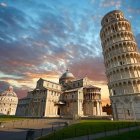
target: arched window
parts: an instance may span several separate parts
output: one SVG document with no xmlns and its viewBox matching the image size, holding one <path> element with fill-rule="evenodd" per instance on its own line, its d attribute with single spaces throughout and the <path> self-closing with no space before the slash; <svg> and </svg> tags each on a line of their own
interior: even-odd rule
<svg viewBox="0 0 140 140">
<path fill-rule="evenodd" d="M 127 110 L 128 116 L 130 116 L 130 112 L 131 111 Z"/>
<path fill-rule="evenodd" d="M 113 91 L 113 95 L 116 95 L 116 91 L 114 89 Z"/>
</svg>

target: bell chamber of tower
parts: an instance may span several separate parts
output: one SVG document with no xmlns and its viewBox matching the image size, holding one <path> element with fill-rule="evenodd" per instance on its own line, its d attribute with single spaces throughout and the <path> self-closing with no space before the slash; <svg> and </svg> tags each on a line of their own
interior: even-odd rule
<svg viewBox="0 0 140 140">
<path fill-rule="evenodd" d="M 125 18 L 123 12 L 118 10 L 115 10 L 110 12 L 104 16 L 101 22 L 102 28 L 100 32 L 100 36 L 101 40 L 104 59 L 104 62 L 106 70 L 106 74 L 108 81 L 108 85 L 113 112 L 113 115 L 114 119 L 125 119 L 123 120 L 132 119 L 140 119 L 140 55 L 135 38 L 132 31 L 130 22 Z"/>
</svg>

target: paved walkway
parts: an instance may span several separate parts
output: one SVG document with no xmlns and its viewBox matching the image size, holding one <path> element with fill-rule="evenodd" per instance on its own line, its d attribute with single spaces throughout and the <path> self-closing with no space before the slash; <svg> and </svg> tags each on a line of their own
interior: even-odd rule
<svg viewBox="0 0 140 140">
<path fill-rule="evenodd" d="M 26 140 L 26 136 L 27 132 L 29 129 L 34 129 L 32 130 L 36 133 L 35 134 L 34 138 L 37 138 L 41 136 L 46 135 L 50 133 L 54 130 L 59 129 L 63 127 L 64 127 L 66 121 L 68 121 L 69 120 L 61 119 L 30 119 L 28 120 L 11 121 L 10 122 L 4 123 L 1 124 L 0 131 L 0 139 L 3 140 Z"/>
<path fill-rule="evenodd" d="M 65 139 L 66 140 L 93 140 L 107 136 L 116 135 L 121 133 L 128 132 L 133 130 L 140 129 L 140 126 L 135 126 L 137 127 L 124 128 L 117 130 L 110 131 L 102 132 L 96 134 L 83 136 L 73 138 Z"/>
</svg>

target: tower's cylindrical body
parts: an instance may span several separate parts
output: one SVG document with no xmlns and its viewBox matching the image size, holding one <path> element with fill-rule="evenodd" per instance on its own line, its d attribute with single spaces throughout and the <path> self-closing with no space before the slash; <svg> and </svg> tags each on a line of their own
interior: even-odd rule
<svg viewBox="0 0 140 140">
<path fill-rule="evenodd" d="M 108 81 L 108 85 L 110 96 L 110 98 L 113 110 L 114 119 L 140 119 L 140 56 L 137 45 L 135 41 L 135 39 L 131 29 L 131 26 L 128 20 L 126 20 L 122 12 L 118 10 L 117 10 L 110 12 L 104 16 L 101 22 L 102 28 L 100 32 L 100 34 L 102 45 L 104 60 L 105 65 L 106 69 L 106 74 Z"/>
</svg>

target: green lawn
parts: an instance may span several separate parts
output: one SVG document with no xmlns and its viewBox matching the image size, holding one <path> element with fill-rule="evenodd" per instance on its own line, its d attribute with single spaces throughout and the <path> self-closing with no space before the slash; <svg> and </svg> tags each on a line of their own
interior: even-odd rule
<svg viewBox="0 0 140 140">
<path fill-rule="evenodd" d="M 108 137 L 97 139 L 100 140 L 140 140 L 140 129 L 136 130 L 128 132 L 123 133 L 118 135 L 112 136 L 106 136 Z"/>
<path fill-rule="evenodd" d="M 20 117 L 7 115 L 1 115 L 0 118 L 0 122 L 4 122 L 9 121 L 17 120 L 30 119 L 25 117 Z"/>
<path fill-rule="evenodd" d="M 90 134 L 94 134 L 100 132 L 114 130 L 119 128 L 123 128 L 133 126 L 135 126 L 139 124 L 140 126 L 140 122 L 134 123 L 136 122 L 120 121 L 116 121 L 100 120 L 84 120 L 80 121 L 80 123 L 74 124 L 70 126 L 63 129 L 57 131 L 52 134 L 49 135 L 45 137 L 40 138 L 39 140 L 60 140 L 68 138 L 76 137 L 85 135 Z"/>
</svg>

